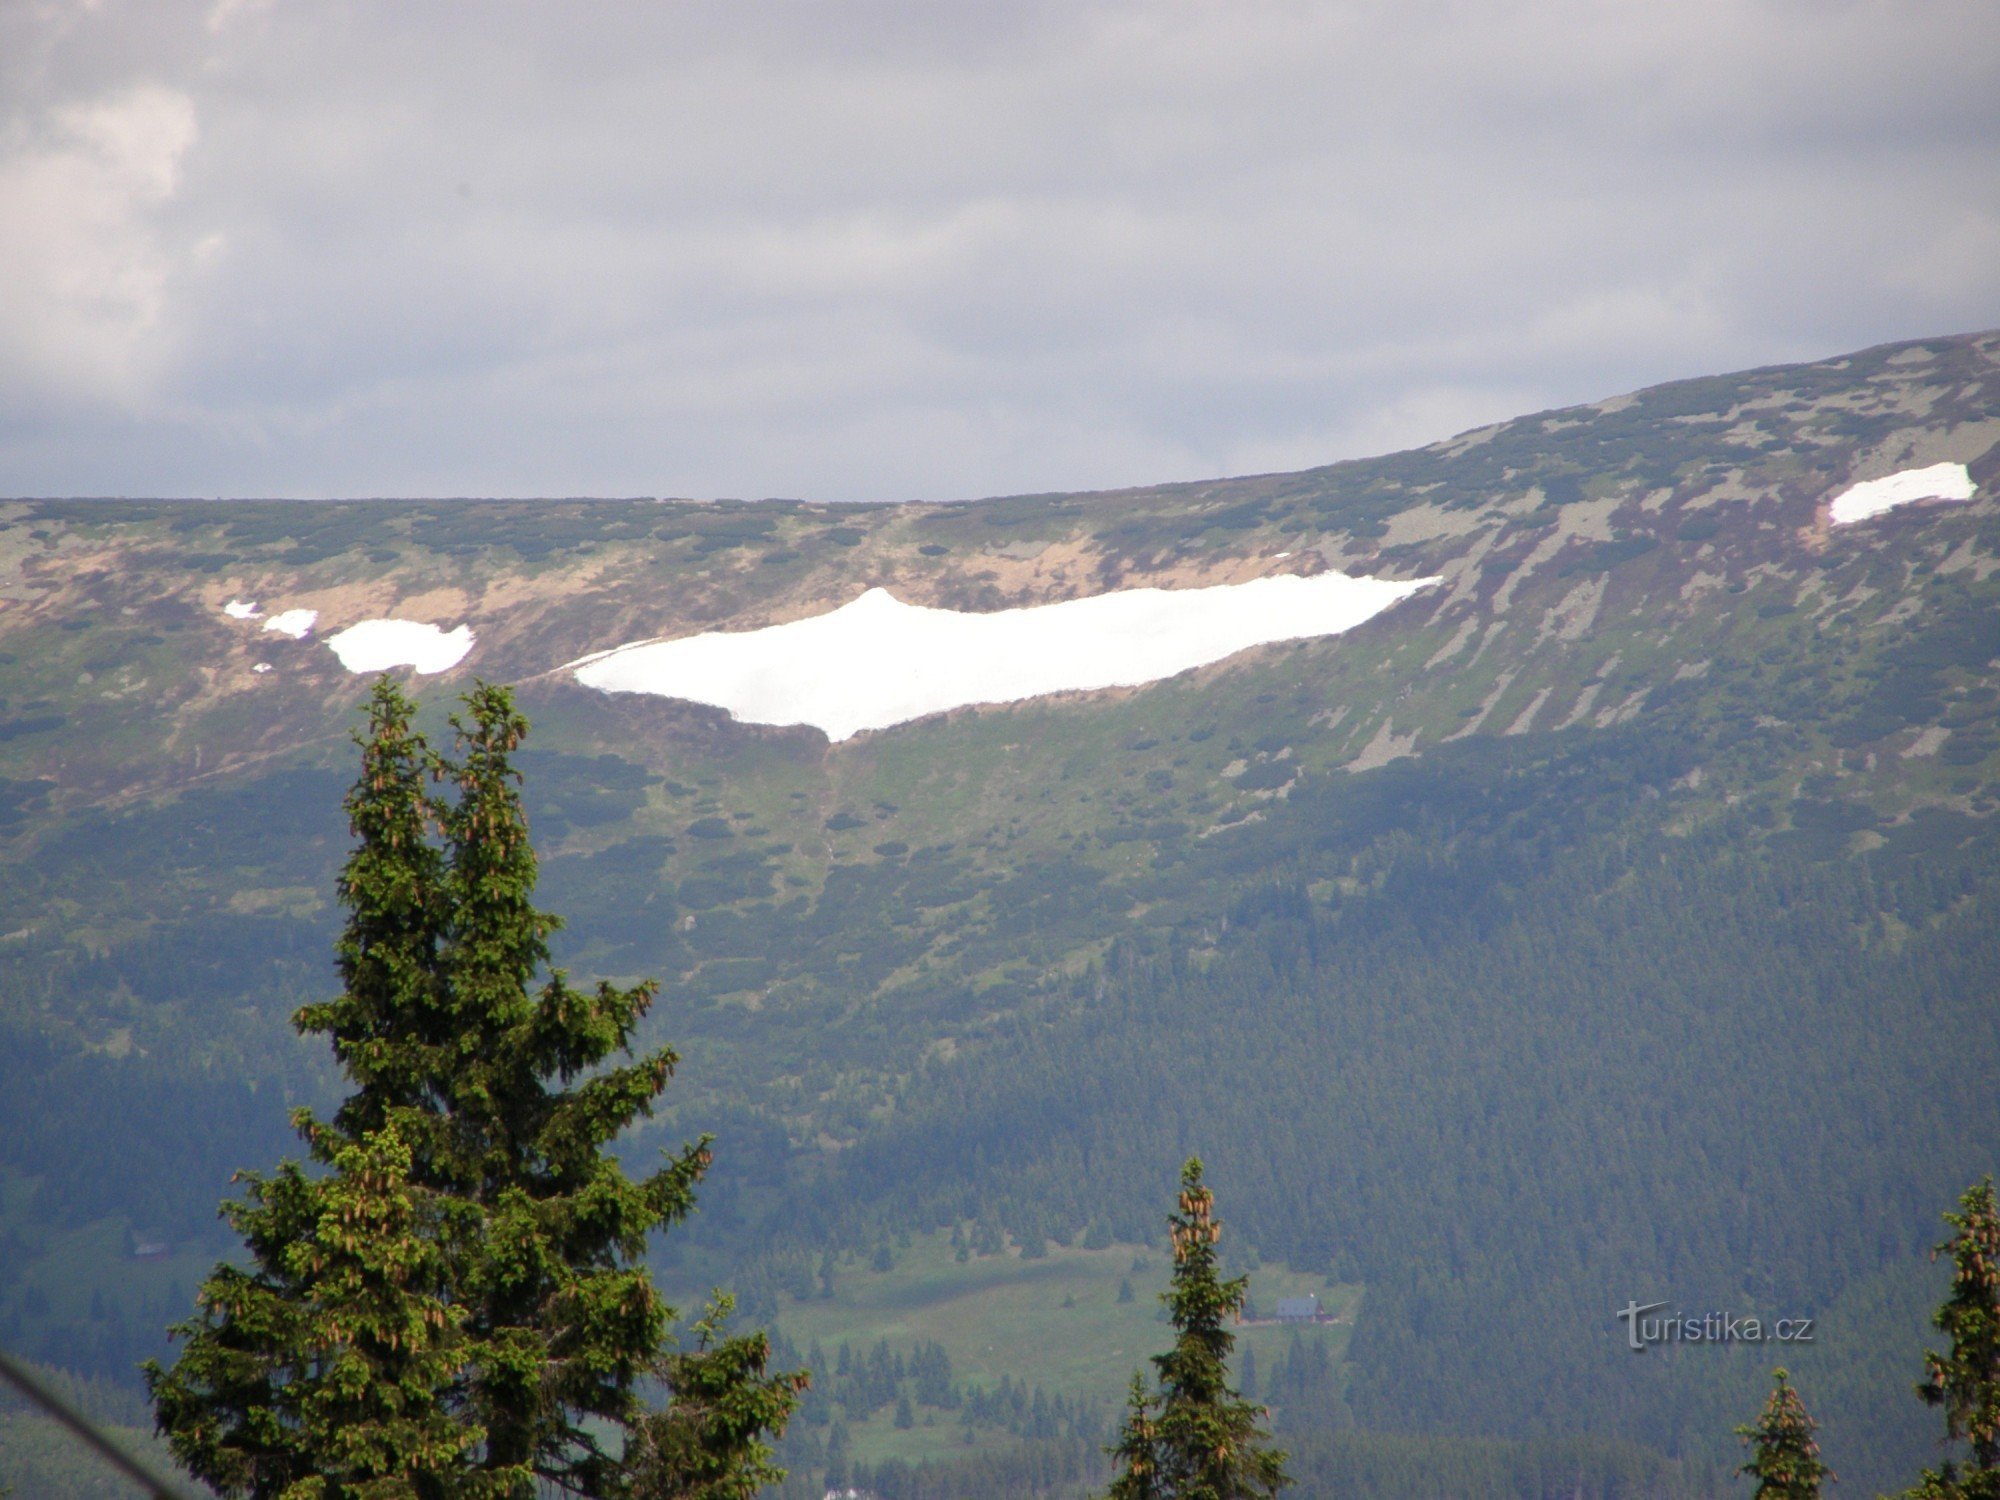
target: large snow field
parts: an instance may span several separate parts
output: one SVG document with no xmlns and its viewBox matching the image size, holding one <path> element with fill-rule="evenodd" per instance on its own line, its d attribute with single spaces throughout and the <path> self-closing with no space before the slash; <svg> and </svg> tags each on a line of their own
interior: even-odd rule
<svg viewBox="0 0 2000 1500">
<path fill-rule="evenodd" d="M 1975 490 L 1965 463 L 1943 462 L 1922 468 L 1906 470 L 1881 478 L 1857 483 L 1835 497 L 1830 507 L 1830 520 L 1835 526 L 1863 521 L 1900 506 L 1928 500 L 1961 501 L 1972 499 Z"/>
<path fill-rule="evenodd" d="M 461 624 L 449 633 L 434 624 L 384 618 L 360 621 L 325 640 L 350 673 L 376 672 L 407 664 L 419 674 L 440 673 L 458 664 L 474 646 L 474 635 L 469 625 Z"/>
<path fill-rule="evenodd" d="M 1144 685 L 1266 643 L 1341 634 L 1439 579 L 1394 581 L 1326 573 L 1314 577 L 1284 576 L 1190 590 L 1134 589 L 1053 604 L 988 613 L 966 613 L 909 605 L 879 587 L 822 616 L 751 631 L 711 633 L 617 648 L 570 664 L 577 681 L 599 690 L 674 697 L 721 707 L 743 722 L 778 725 L 811 724 L 837 741 L 956 707 L 1017 701 L 1058 692 Z"/>
</svg>

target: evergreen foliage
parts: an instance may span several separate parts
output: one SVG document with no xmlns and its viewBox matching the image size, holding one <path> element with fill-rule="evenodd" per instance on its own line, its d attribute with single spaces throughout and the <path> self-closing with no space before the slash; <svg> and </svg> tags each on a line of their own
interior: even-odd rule
<svg viewBox="0 0 2000 1500">
<path fill-rule="evenodd" d="M 1951 1461 L 1925 1473 L 1910 1494 L 1918 1500 L 1996 1500 L 2000 1495 L 2000 1213 L 1996 1213 L 1994 1181 L 1990 1176 L 1962 1193 L 1959 1212 L 1943 1215 L 1957 1232 L 1932 1253 L 1949 1257 L 1955 1267 L 1950 1294 L 1933 1319 L 1934 1326 L 1951 1341 L 1948 1353 L 1926 1352 L 1926 1378 L 1915 1387 L 1921 1399 L 1944 1410 L 1947 1440 L 1967 1443 L 1971 1462 L 1963 1468 Z"/>
<path fill-rule="evenodd" d="M 1243 1308 L 1248 1278 L 1220 1279 L 1216 1247 L 1222 1233 L 1199 1158 L 1189 1158 L 1183 1169 L 1176 1211 L 1168 1219 L 1175 1266 L 1170 1287 L 1163 1297 L 1178 1334 L 1173 1349 L 1153 1360 L 1158 1372 L 1158 1389 L 1149 1395 L 1135 1374 L 1125 1423 L 1113 1452 L 1120 1471 L 1108 1493 L 1109 1500 L 1247 1500 L 1277 1494 L 1287 1483 L 1283 1453 L 1272 1448 L 1258 1427 L 1265 1410 L 1245 1400 L 1229 1384 L 1228 1359 L 1236 1340 L 1224 1324 Z"/>
<path fill-rule="evenodd" d="M 301 1129 L 328 1174 L 312 1178 L 288 1161 L 269 1179 L 251 1177 L 245 1197 L 225 1208 L 258 1263 L 255 1271 L 220 1265 L 201 1289 L 203 1317 L 181 1327 L 190 1344 L 171 1374 L 150 1366 L 159 1426 L 184 1465 L 226 1494 L 283 1495 L 289 1500 L 444 1493 L 504 1495 L 507 1478 L 447 1490 L 448 1478 L 485 1437 L 480 1427 L 452 1420 L 444 1408 L 458 1364 L 462 1311 L 449 1303 L 437 1198 L 411 1182 L 411 1154 L 394 1121 L 351 1141 L 301 1117 Z"/>
<path fill-rule="evenodd" d="M 300 1109 L 293 1120 L 320 1172 L 287 1162 L 224 1211 L 251 1251 L 253 1267 L 218 1266 L 200 1291 L 200 1313 L 175 1331 L 188 1342 L 171 1371 L 148 1364 L 158 1423 L 184 1464 L 226 1494 L 296 1500 L 383 1495 L 520 1496 L 540 1482 L 590 1496 L 746 1495 L 774 1474 L 760 1438 L 783 1427 L 804 1377 L 769 1374 L 763 1337 L 722 1338 L 723 1304 L 696 1326 L 697 1348 L 671 1351 L 665 1333 L 673 1316 L 639 1261 L 648 1235 L 682 1220 L 709 1159 L 706 1137 L 635 1181 L 606 1150 L 625 1127 L 650 1114 L 677 1061 L 667 1048 L 620 1065 L 656 987 L 575 989 L 559 969 L 540 979 L 558 919 L 532 905 L 536 868 L 511 759 L 528 728 L 504 689 L 483 685 L 467 696 L 455 763 L 437 759 L 412 726 L 412 703 L 385 676 L 371 697 L 360 776 L 345 804 L 357 843 L 338 884 L 348 918 L 337 947 L 342 994 L 297 1012 L 301 1032 L 327 1036 L 354 1089 L 327 1123 Z M 675 1400 L 663 1415 L 643 1410 L 635 1386 L 647 1374 L 661 1377 Z M 456 783 L 457 800 L 440 806 L 429 786 L 443 776 Z"/>
<path fill-rule="evenodd" d="M 1813 1436 L 1817 1425 L 1808 1414 L 1785 1369 L 1774 1370 L 1774 1387 L 1756 1423 L 1735 1429 L 1745 1442 L 1752 1445 L 1752 1456 L 1737 1472 L 1758 1479 L 1753 1500 L 1817 1500 L 1823 1481 L 1835 1478 L 1819 1459 L 1819 1446 Z"/>
<path fill-rule="evenodd" d="M 764 1436 L 781 1432 L 810 1379 L 805 1371 L 771 1375 L 769 1343 L 763 1334 L 729 1337 L 723 1331 L 732 1304 L 726 1296 L 717 1298 L 694 1328 L 695 1348 L 667 1354 L 657 1369 L 670 1397 L 668 1407 L 641 1418 L 625 1456 L 632 1500 L 746 1500 L 787 1476 L 773 1462 Z"/>
<path fill-rule="evenodd" d="M 1109 1450 L 1119 1474 L 1108 1492 L 1108 1500 L 1158 1500 L 1164 1493 L 1156 1467 L 1157 1428 L 1152 1415 L 1152 1403 L 1140 1372 L 1134 1371 L 1131 1381 L 1125 1421 L 1121 1428 L 1119 1442 Z"/>
</svg>

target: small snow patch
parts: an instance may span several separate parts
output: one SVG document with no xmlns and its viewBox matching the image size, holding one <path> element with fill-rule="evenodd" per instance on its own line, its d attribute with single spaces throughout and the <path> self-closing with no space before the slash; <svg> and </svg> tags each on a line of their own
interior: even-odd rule
<svg viewBox="0 0 2000 1500">
<path fill-rule="evenodd" d="M 317 611 L 309 609 L 293 609 L 268 618 L 263 625 L 264 631 L 280 633 L 295 639 L 302 639 L 312 631 L 317 619 Z"/>
<path fill-rule="evenodd" d="M 1947 726 L 1933 725 L 1925 728 L 1918 734 L 1911 744 L 1902 750 L 1901 754 L 1904 759 L 1926 758 L 1937 755 L 1950 737 L 1951 731 Z"/>
<path fill-rule="evenodd" d="M 1882 478 L 1856 483 L 1832 500 L 1829 519 L 1836 526 L 1866 520 L 1900 506 L 1926 501 L 1964 501 L 1972 499 L 1975 490 L 1965 463 L 1943 462 L 1922 468 L 1907 470 Z"/>
<path fill-rule="evenodd" d="M 231 618 L 241 620 L 256 618 L 260 613 L 260 605 L 255 601 L 244 601 L 233 598 L 223 605 L 223 612 Z"/>
<path fill-rule="evenodd" d="M 471 650 L 475 638 L 468 624 L 447 632 L 434 624 L 388 619 L 374 619 L 360 622 L 327 639 L 327 643 L 350 673 L 376 672 L 407 664 L 420 674 L 439 673 L 457 665 Z"/>
<path fill-rule="evenodd" d="M 744 723 L 816 725 L 835 741 L 954 708 L 1027 699 L 1062 692 L 1142 685 L 1213 663 L 1260 644 L 1342 634 L 1438 580 L 1392 581 L 1326 572 L 1314 577 L 1274 576 L 1240 584 L 1185 590 L 1133 589 L 1053 604 L 986 613 L 965 613 L 908 605 L 878 587 L 828 614 L 764 629 L 637 643 L 568 665 L 577 681 L 598 690 L 674 697 L 722 707 Z"/>
<path fill-rule="evenodd" d="M 261 662 L 254 665 L 252 669 L 254 673 L 263 674 L 271 672 L 274 669 L 270 663 Z"/>
</svg>

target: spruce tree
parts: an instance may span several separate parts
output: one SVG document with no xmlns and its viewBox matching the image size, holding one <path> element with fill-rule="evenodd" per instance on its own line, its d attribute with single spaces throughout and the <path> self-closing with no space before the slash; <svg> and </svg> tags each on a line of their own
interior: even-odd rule
<svg viewBox="0 0 2000 1500">
<path fill-rule="evenodd" d="M 640 1419 L 624 1456 L 630 1500 L 747 1500 L 786 1476 L 772 1461 L 764 1436 L 781 1430 L 810 1379 L 806 1370 L 777 1375 L 769 1373 L 770 1345 L 764 1333 L 726 1337 L 724 1330 L 733 1300 L 719 1295 L 692 1331 L 695 1347 L 665 1356 L 655 1371 L 670 1395 L 667 1406 Z"/>
<path fill-rule="evenodd" d="M 1933 1250 L 1933 1258 L 1948 1255 L 1954 1264 L 1951 1292 L 1932 1320 L 1950 1342 L 1948 1353 L 1926 1352 L 1926 1377 L 1915 1388 L 1926 1404 L 1943 1407 L 1947 1441 L 1963 1441 L 1969 1448 L 1970 1464 L 1963 1468 L 1948 1460 L 1937 1470 L 1926 1470 L 1910 1495 L 1921 1500 L 2000 1500 L 2000 1212 L 1996 1212 L 1994 1182 L 1990 1176 L 1961 1195 L 1959 1212 L 1943 1215 L 1956 1233 Z"/>
<path fill-rule="evenodd" d="M 514 1497 L 542 1482 L 586 1496 L 712 1493 L 733 1474 L 771 1475 L 761 1435 L 781 1429 L 802 1380 L 769 1372 L 762 1338 L 719 1339 L 719 1318 L 697 1325 L 700 1348 L 676 1353 L 665 1338 L 672 1317 L 639 1260 L 649 1234 L 683 1218 L 709 1159 L 706 1137 L 635 1182 L 606 1151 L 618 1133 L 650 1112 L 677 1062 L 668 1048 L 622 1063 L 656 986 L 576 988 L 547 962 L 557 919 L 533 906 L 536 870 L 512 759 L 528 728 L 506 690 L 481 684 L 467 698 L 455 762 L 437 758 L 411 726 L 411 702 L 385 677 L 372 694 L 360 776 L 346 803 L 357 844 L 339 880 L 347 920 L 337 948 L 342 994 L 296 1015 L 302 1032 L 327 1036 L 354 1089 L 329 1122 L 294 1115 L 320 1176 L 288 1163 L 228 1210 L 257 1262 L 252 1272 L 221 1266 L 202 1289 L 202 1314 L 176 1331 L 189 1341 L 173 1371 L 150 1370 L 159 1425 L 190 1469 L 232 1496 L 368 1496 L 377 1477 L 394 1493 Z M 373 1306 L 388 1346 L 366 1348 L 394 1410 L 361 1404 L 319 1423 L 327 1380 L 356 1395 L 354 1298 Z M 635 1386 L 651 1374 L 695 1404 L 680 1416 L 645 1412 Z M 350 1476 L 332 1460 L 349 1447 L 368 1457 Z M 456 786 L 449 803 L 431 795 L 434 777 Z"/>
<path fill-rule="evenodd" d="M 602 1067 L 609 1057 L 630 1053 L 631 1035 L 656 994 L 653 983 L 580 991 L 558 970 L 537 984 L 558 921 L 532 904 L 537 869 L 511 761 L 528 728 L 505 689 L 482 685 L 467 697 L 468 716 L 453 719 L 460 755 L 448 769 L 459 795 L 442 813 L 447 914 L 438 954 L 439 985 L 450 1028 L 435 1088 L 452 1129 L 435 1157 L 442 1187 L 483 1209 L 481 1233 L 460 1250 L 458 1283 L 466 1308 L 470 1416 L 488 1434 L 481 1465 L 494 1472 L 528 1472 L 595 1493 L 615 1479 L 617 1461 L 594 1434 L 603 1424 L 626 1428 L 638 1414 L 631 1386 L 651 1366 L 670 1315 L 638 1261 L 649 1233 L 683 1218 L 709 1157 L 705 1138 L 636 1183 L 604 1149 L 662 1093 L 677 1059 L 667 1048 L 622 1066 Z"/>
<path fill-rule="evenodd" d="M 1216 1248 L 1222 1229 L 1198 1157 L 1185 1164 L 1175 1213 L 1168 1218 L 1174 1261 L 1171 1285 L 1163 1297 L 1178 1335 L 1173 1349 L 1153 1360 L 1158 1373 L 1157 1389 L 1149 1396 L 1136 1375 L 1120 1442 L 1110 1451 L 1121 1471 L 1109 1492 L 1110 1500 L 1251 1500 L 1276 1494 L 1288 1484 L 1283 1453 L 1271 1447 L 1259 1424 L 1265 1409 L 1243 1399 L 1229 1384 L 1228 1361 L 1235 1339 L 1225 1324 L 1244 1306 L 1248 1277 L 1221 1280 Z"/>
<path fill-rule="evenodd" d="M 313 1153 L 329 1170 L 312 1178 L 290 1161 L 269 1178 L 248 1175 L 245 1196 L 225 1205 L 225 1214 L 252 1253 L 254 1269 L 220 1264 L 200 1289 L 198 1316 L 173 1330 L 189 1343 L 171 1371 L 147 1365 L 159 1425 L 181 1463 L 224 1494 L 306 1500 L 337 1497 L 503 1495 L 503 1484 L 455 1484 L 484 1433 L 452 1417 L 446 1408 L 458 1365 L 460 1311 L 450 1303 L 436 1198 L 410 1182 L 411 1155 L 394 1122 L 350 1141 L 300 1119 Z"/>
<path fill-rule="evenodd" d="M 1818 1500 L 1822 1482 L 1836 1478 L 1819 1459 L 1819 1447 L 1813 1436 L 1816 1426 L 1789 1380 L 1787 1370 L 1774 1370 L 1774 1388 L 1755 1424 L 1738 1427 L 1735 1432 L 1753 1447 L 1752 1456 L 1737 1472 L 1758 1479 L 1753 1500 Z"/>
<path fill-rule="evenodd" d="M 201 1286 L 197 1316 L 174 1329 L 187 1345 L 171 1371 L 147 1365 L 157 1422 L 179 1460 L 222 1493 L 247 1497 L 367 1494 L 506 1494 L 507 1476 L 478 1487 L 452 1483 L 484 1441 L 484 1430 L 451 1411 L 459 1382 L 464 1312 L 451 1296 L 448 1254 L 454 1210 L 418 1165 L 438 1136 L 422 1068 L 412 1063 L 409 1038 L 434 1026 L 436 950 L 443 862 L 428 838 L 430 752 L 411 727 L 411 705 L 386 677 L 371 696 L 360 775 L 345 803 L 357 841 L 337 884 L 348 918 L 336 949 L 342 996 L 294 1017 L 301 1031 L 332 1034 L 336 1059 L 358 1087 L 328 1125 L 301 1109 L 292 1116 L 319 1174 L 287 1161 L 273 1175 L 239 1174 L 246 1191 L 222 1210 L 251 1253 L 251 1268 L 221 1264 Z"/>
<path fill-rule="evenodd" d="M 442 1141 L 435 1119 L 442 1103 L 434 1080 L 449 1065 L 443 1054 L 451 1033 L 438 984 L 436 962 L 446 910 L 443 852 L 430 840 L 437 813 L 429 789 L 439 764 L 412 725 L 414 706 L 390 677 L 378 678 L 369 699 L 367 733 L 355 736 L 361 751 L 360 773 L 344 804 L 356 843 L 337 880 L 337 897 L 348 914 L 335 948 L 342 993 L 333 1000 L 304 1007 L 293 1018 L 300 1031 L 329 1037 L 336 1061 L 356 1087 L 336 1112 L 333 1128 L 350 1139 L 380 1127 L 390 1110 L 403 1106 L 420 1112 L 410 1120 L 424 1137 L 418 1151 L 425 1159 L 436 1154 Z"/>
<path fill-rule="evenodd" d="M 1106 1450 L 1113 1459 L 1118 1474 L 1107 1493 L 1107 1500 L 1160 1500 L 1165 1493 L 1159 1486 L 1156 1465 L 1157 1432 L 1153 1418 L 1152 1403 L 1141 1375 L 1136 1370 L 1131 1378 L 1126 1415 L 1117 1444 Z"/>
</svg>

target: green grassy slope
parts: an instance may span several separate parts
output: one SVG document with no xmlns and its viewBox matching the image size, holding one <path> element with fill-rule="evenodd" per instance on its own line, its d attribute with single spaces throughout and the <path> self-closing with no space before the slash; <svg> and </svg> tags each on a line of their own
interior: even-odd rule
<svg viewBox="0 0 2000 1500">
<path fill-rule="evenodd" d="M 1161 1249 L 1117 1243 L 1095 1250 L 1059 1245 L 1025 1261 L 1017 1248 L 958 1263 L 944 1234 L 917 1235 L 889 1270 L 877 1271 L 861 1256 L 839 1268 L 835 1297 L 787 1297 L 778 1302 L 775 1324 L 801 1349 L 814 1342 L 830 1352 L 843 1342 L 863 1351 L 884 1338 L 897 1348 L 932 1340 L 948 1351 L 957 1378 L 995 1388 L 1003 1375 L 1073 1397 L 1114 1401 L 1135 1368 L 1142 1368 L 1172 1340 L 1157 1297 L 1166 1285 L 1167 1264 Z M 1282 1354 L 1292 1333 L 1270 1314 L 1280 1297 L 1316 1295 L 1334 1322 L 1325 1329 L 1330 1353 L 1343 1349 L 1361 1299 L 1359 1287 L 1328 1285 L 1326 1278 L 1266 1264 L 1252 1274 L 1250 1294 L 1259 1316 L 1236 1329 L 1240 1348 L 1252 1350 L 1268 1369 Z M 1119 1301 L 1121 1283 L 1130 1282 L 1132 1300 Z"/>
<path fill-rule="evenodd" d="M 951 1379 L 963 1390 L 997 1394 L 1005 1380 L 1091 1407 L 1098 1425 L 1108 1424 L 1130 1377 L 1172 1342 L 1159 1300 L 1168 1269 L 1161 1248 L 1127 1244 L 1047 1246 L 1041 1255 L 1023 1259 L 1018 1246 L 958 1260 L 945 1233 L 918 1234 L 880 1270 L 869 1255 L 846 1257 L 834 1270 L 834 1295 L 780 1296 L 772 1323 L 795 1351 L 819 1350 L 830 1372 L 843 1345 L 862 1359 L 881 1341 L 900 1354 L 933 1343 L 948 1357 Z M 1277 1369 L 1296 1336 L 1323 1346 L 1337 1364 L 1361 1300 L 1360 1289 L 1266 1264 L 1251 1275 L 1252 1319 L 1233 1330 L 1253 1369 Z M 868 1462 L 941 1460 L 961 1457 L 964 1449 L 1004 1444 L 1007 1433 L 975 1424 L 968 1442 L 965 1403 L 940 1408 L 918 1403 L 914 1413 L 932 1421 L 899 1430 L 888 1405 L 857 1421 L 855 1410 L 838 1404 L 838 1381 L 821 1380 L 851 1434 L 853 1455 Z M 1317 1295 L 1331 1320 L 1324 1325 L 1280 1326 L 1271 1314 L 1279 1297 Z"/>
</svg>

